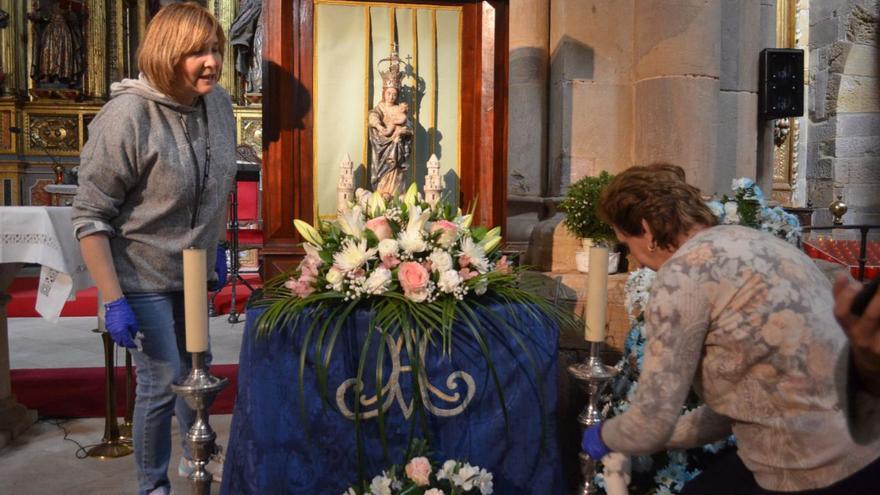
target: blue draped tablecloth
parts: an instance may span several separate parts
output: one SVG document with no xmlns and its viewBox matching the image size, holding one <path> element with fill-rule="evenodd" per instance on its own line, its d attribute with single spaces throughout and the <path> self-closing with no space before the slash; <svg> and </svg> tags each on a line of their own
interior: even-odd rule
<svg viewBox="0 0 880 495">
<path fill-rule="evenodd" d="M 493 327 L 494 318 L 483 315 L 479 331 L 485 340 L 503 393 L 509 416 L 507 422 L 486 359 L 470 329 L 456 326 L 451 355 L 444 356 L 438 342 L 427 344 L 425 356 L 427 380 L 433 386 L 429 406 L 437 413 L 412 414 L 409 422 L 404 411 L 412 408 L 412 376 L 404 350 L 395 367 L 393 342 L 386 342 L 382 383 L 399 379 L 400 394 L 389 388 L 382 400 L 390 406 L 383 416 L 390 459 L 383 453 L 377 418 L 362 420 L 362 433 L 365 449 L 365 476 L 367 481 L 394 463 L 401 463 L 414 424 L 415 436 L 429 440 L 434 462 L 449 459 L 465 460 L 493 472 L 496 494 L 557 494 L 565 492 L 556 434 L 557 366 L 557 325 L 517 306 L 494 304 L 487 309 L 517 328 L 523 342 Z M 329 362 L 326 401 L 322 399 L 313 365 L 315 358 L 313 341 L 304 366 L 304 396 L 300 392 L 300 352 L 303 341 L 303 328 L 278 328 L 267 337 L 256 337 L 255 322 L 263 310 L 252 308 L 247 311 L 247 322 L 241 346 L 237 393 L 220 493 L 228 495 L 261 494 L 341 494 L 358 479 L 355 422 L 343 413 L 354 410 L 352 379 L 356 377 L 360 352 L 367 335 L 368 312 L 359 310 L 345 322 Z M 375 398 L 376 345 L 371 345 L 365 368 L 363 396 Z M 363 413 L 375 412 L 376 403 L 360 406 Z M 466 406 L 458 415 L 450 415 L 465 402 Z"/>
</svg>

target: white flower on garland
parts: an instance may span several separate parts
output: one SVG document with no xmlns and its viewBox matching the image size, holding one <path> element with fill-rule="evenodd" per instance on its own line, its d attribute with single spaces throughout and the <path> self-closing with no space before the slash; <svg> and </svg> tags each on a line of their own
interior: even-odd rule
<svg viewBox="0 0 880 495">
<path fill-rule="evenodd" d="M 392 272 L 386 268 L 382 267 L 379 267 L 373 271 L 363 284 L 363 289 L 365 293 L 373 295 L 380 295 L 387 291 L 392 278 Z"/>
<path fill-rule="evenodd" d="M 479 474 L 479 470 L 466 463 L 452 475 L 451 479 L 454 484 L 466 491 L 473 489 L 476 480 Z"/>
<path fill-rule="evenodd" d="M 451 268 L 442 272 L 438 284 L 438 288 L 445 293 L 454 293 L 459 287 L 462 281 L 461 277 L 457 271 Z"/>
<path fill-rule="evenodd" d="M 329 288 L 336 291 L 343 291 L 344 273 L 334 266 L 329 269 L 325 277 Z"/>
<path fill-rule="evenodd" d="M 385 239 L 380 241 L 377 247 L 378 247 L 379 257 L 384 258 L 390 256 L 397 256 L 399 249 L 398 241 L 394 239 Z"/>
<path fill-rule="evenodd" d="M 349 273 L 360 268 L 367 262 L 374 258 L 377 250 L 376 248 L 368 248 L 367 240 L 364 238 L 357 241 L 353 239 L 348 239 L 344 242 L 341 250 L 333 255 L 334 263 L 337 268 L 344 273 Z"/>
<path fill-rule="evenodd" d="M 461 254 L 466 257 L 467 263 L 459 262 L 463 265 L 469 265 L 477 269 L 479 272 L 484 273 L 489 269 L 489 265 L 484 248 L 480 245 L 474 242 L 472 238 L 469 237 L 462 240 L 461 247 Z"/>
<path fill-rule="evenodd" d="M 377 475 L 373 479 L 370 486 L 370 493 L 373 495 L 392 495 L 392 479 L 386 476 L 386 472 L 381 475 Z"/>
<path fill-rule="evenodd" d="M 432 270 L 439 273 L 443 273 L 453 269 L 454 267 L 451 255 L 446 251 L 435 249 L 432 253 L 429 259 L 430 259 L 432 266 Z"/>
<path fill-rule="evenodd" d="M 346 234 L 356 238 L 361 238 L 365 227 L 365 219 L 363 209 L 359 206 L 354 206 L 356 207 L 343 209 L 338 216 L 338 222 L 342 231 Z"/>
</svg>

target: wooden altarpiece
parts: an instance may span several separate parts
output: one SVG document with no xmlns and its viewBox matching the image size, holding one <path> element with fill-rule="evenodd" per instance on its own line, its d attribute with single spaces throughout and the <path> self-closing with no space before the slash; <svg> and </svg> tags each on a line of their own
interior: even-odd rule
<svg viewBox="0 0 880 495">
<path fill-rule="evenodd" d="M 314 219 L 314 181 L 313 124 L 314 26 L 315 0 L 264 0 L 265 38 L 264 44 L 263 133 L 263 225 L 265 242 L 263 252 L 263 277 L 271 277 L 291 267 L 303 254 L 299 245 L 302 241 L 292 224 L 294 217 L 312 223 Z M 457 5 L 462 7 L 461 46 L 460 196 L 458 204 L 469 205 L 476 199 L 474 225 L 503 226 L 506 215 L 507 151 L 508 7 L 504 0 L 433 2 L 383 0 L 382 4 L 419 6 L 428 5 Z"/>
</svg>

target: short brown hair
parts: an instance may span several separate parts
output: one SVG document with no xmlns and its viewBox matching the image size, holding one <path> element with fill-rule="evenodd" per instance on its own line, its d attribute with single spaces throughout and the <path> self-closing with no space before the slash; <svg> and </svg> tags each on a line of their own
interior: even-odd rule
<svg viewBox="0 0 880 495">
<path fill-rule="evenodd" d="M 217 35 L 221 57 L 225 57 L 225 48 L 226 40 L 222 27 L 213 15 L 199 5 L 192 3 L 177 3 L 165 6 L 153 17 L 148 26 L 143 40 L 139 47 L 137 56 L 139 68 L 154 87 L 163 93 L 170 96 L 174 94 L 174 87 L 179 77 L 177 70 L 178 65 L 185 56 L 203 49 L 212 35 Z"/>
<path fill-rule="evenodd" d="M 659 248 L 676 248 L 676 238 L 687 233 L 696 226 L 714 226 L 718 221 L 701 196 L 701 190 L 686 183 L 684 170 L 679 166 L 663 163 L 658 163 L 646 166 L 634 166 L 617 175 L 609 185 L 605 187 L 600 197 L 598 211 L 600 218 L 630 236 L 638 236 L 644 234 L 642 219 L 646 221 Z"/>
</svg>

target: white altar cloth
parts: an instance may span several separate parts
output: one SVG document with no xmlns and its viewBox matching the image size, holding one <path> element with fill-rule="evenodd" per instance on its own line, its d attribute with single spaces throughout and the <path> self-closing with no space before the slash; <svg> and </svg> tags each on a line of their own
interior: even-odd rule
<svg viewBox="0 0 880 495">
<path fill-rule="evenodd" d="M 0 263 L 33 263 L 41 265 L 40 279 L 35 308 L 45 319 L 54 323 L 58 321 L 65 301 L 75 298 L 76 291 L 94 285 L 80 253 L 79 245 L 74 235 L 71 220 L 72 209 L 68 207 L 53 207 L 27 206 L 25 207 L 0 207 Z"/>
</svg>

